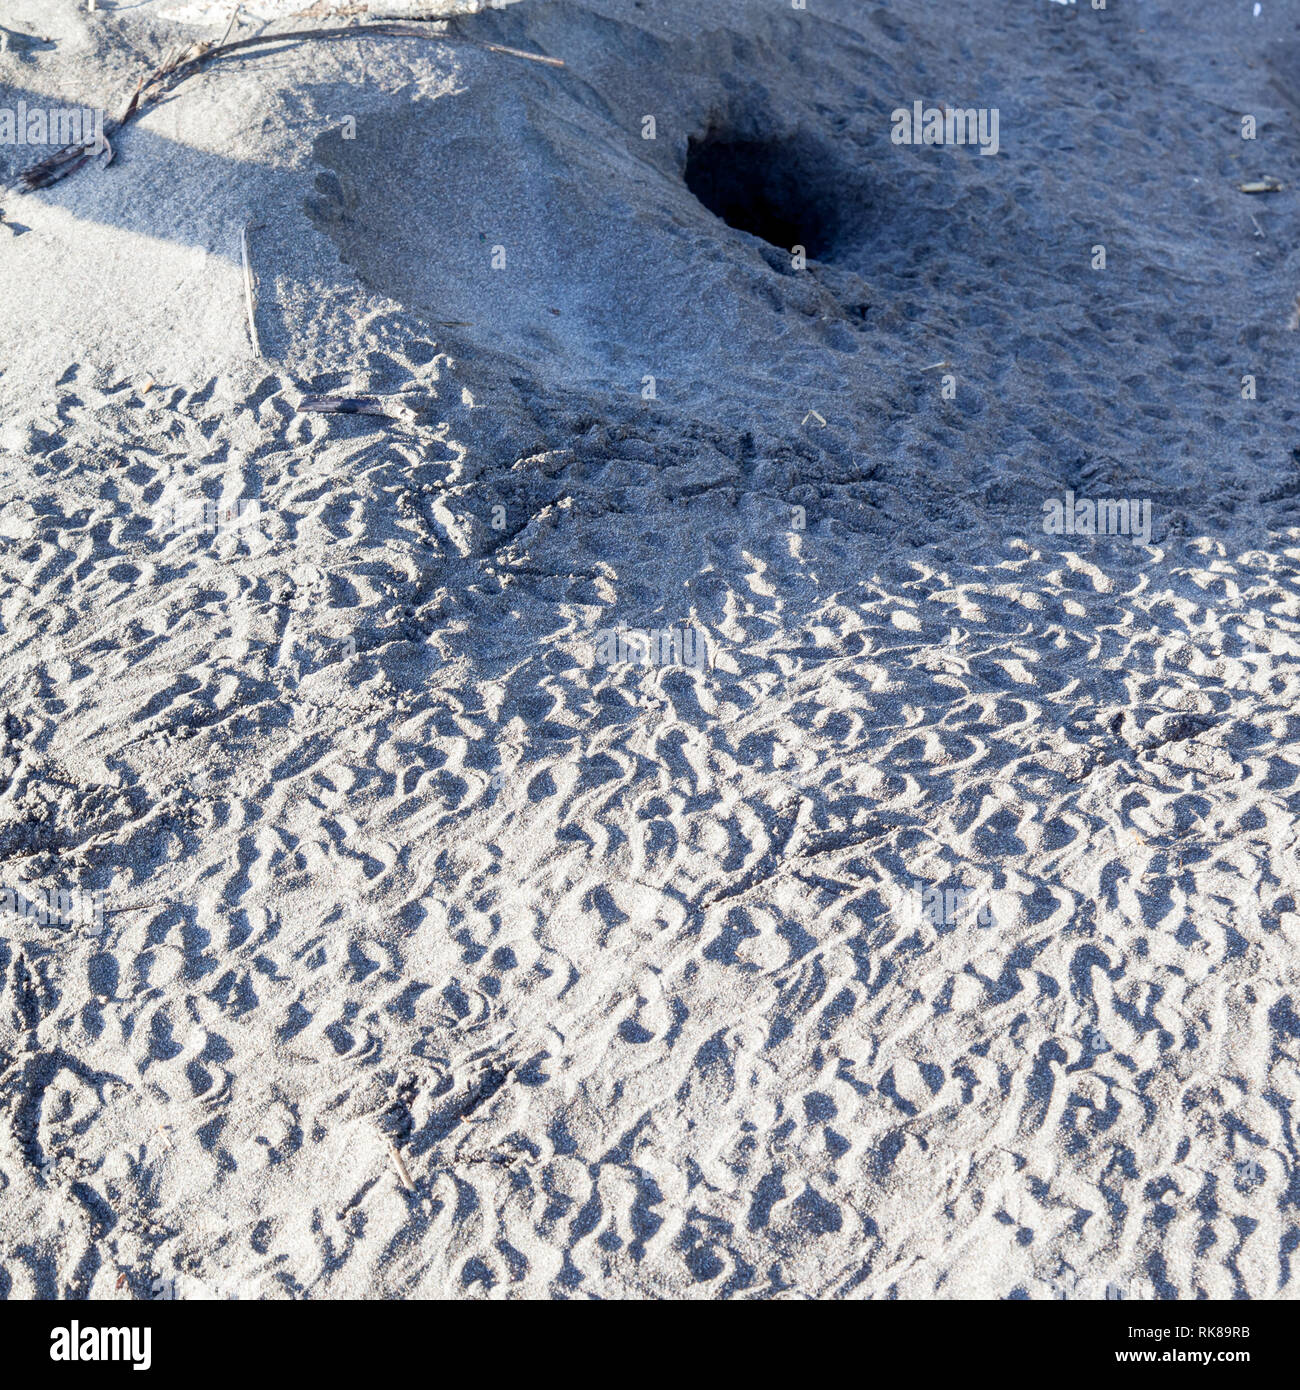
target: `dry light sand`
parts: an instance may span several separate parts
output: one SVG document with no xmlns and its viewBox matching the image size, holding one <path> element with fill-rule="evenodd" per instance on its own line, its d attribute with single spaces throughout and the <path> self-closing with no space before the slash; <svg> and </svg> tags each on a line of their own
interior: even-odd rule
<svg viewBox="0 0 1300 1390">
<path fill-rule="evenodd" d="M 1114 0 L 1107 8 L 1013 0 L 525 0 L 405 36 L 266 47 L 188 78 L 113 139 L 114 161 L 26 194 L 16 177 L 42 150 L 0 146 L 0 1298 L 1102 1298 L 1294 1298 L 1300 1285 L 1300 837 L 1300 432 L 1296 431 L 1300 11 L 1277 1 Z M 231 5 L 4 0 L 0 109 L 121 108 L 143 72 L 174 48 L 225 32 Z M 998 112 L 1000 149 L 894 143 L 891 112 L 918 103 Z M 1134 501 L 1149 537 L 1046 532 L 1043 505 L 1063 498 Z M 364 20 L 364 4 L 249 3 L 230 37 Z M 301 412 L 310 394 L 392 396 L 391 417 Z M 240 246 L 246 229 L 262 356 L 250 347 Z M 644 663 L 641 632 L 678 640 Z M 563 59 L 544 66 L 469 39 Z M 388 4 L 387 14 L 476 9 Z"/>
</svg>

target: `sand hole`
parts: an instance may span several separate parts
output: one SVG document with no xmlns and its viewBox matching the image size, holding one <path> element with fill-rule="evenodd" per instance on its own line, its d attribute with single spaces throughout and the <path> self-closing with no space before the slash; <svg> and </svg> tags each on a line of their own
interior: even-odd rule
<svg viewBox="0 0 1300 1390">
<path fill-rule="evenodd" d="M 749 233 L 787 252 L 799 244 L 809 256 L 824 260 L 833 259 L 838 235 L 844 219 L 837 195 L 844 185 L 836 175 L 836 164 L 820 141 L 798 135 L 782 139 L 739 138 L 712 130 L 689 141 L 683 180 L 701 203 L 730 226 Z"/>
</svg>

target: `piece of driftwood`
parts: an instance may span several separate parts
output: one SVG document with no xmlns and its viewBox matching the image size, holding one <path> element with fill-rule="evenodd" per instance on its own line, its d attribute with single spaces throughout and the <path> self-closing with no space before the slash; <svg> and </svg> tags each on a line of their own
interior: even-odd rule
<svg viewBox="0 0 1300 1390">
<path fill-rule="evenodd" d="M 111 163 L 113 149 L 108 139 L 184 80 L 213 63 L 220 62 L 259 46 L 308 41 L 333 41 L 368 37 L 409 37 L 455 44 L 469 44 L 494 52 L 564 69 L 563 60 L 457 34 L 432 31 L 418 20 L 298 30 L 275 34 L 266 33 L 230 42 L 198 41 L 171 53 L 160 65 L 140 78 L 120 117 L 104 121 L 104 136 Z M 23 190 L 32 191 L 55 184 L 83 167 L 98 150 L 82 145 L 66 146 L 20 173 L 18 183 Z"/>
</svg>

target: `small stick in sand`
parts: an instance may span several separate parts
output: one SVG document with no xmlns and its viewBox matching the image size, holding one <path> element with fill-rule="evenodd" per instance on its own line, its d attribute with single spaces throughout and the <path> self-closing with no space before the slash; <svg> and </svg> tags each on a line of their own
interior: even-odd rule
<svg viewBox="0 0 1300 1390">
<path fill-rule="evenodd" d="M 560 59 L 488 42 L 481 42 L 480 46 L 489 51 L 516 57 L 549 66 L 560 68 L 566 67 L 566 63 Z"/>
<path fill-rule="evenodd" d="M 417 1191 L 415 1185 L 403 1159 L 394 1142 L 388 1138 L 387 1145 L 389 1155 L 399 1178 L 404 1188 L 409 1192 Z"/>
<path fill-rule="evenodd" d="M 217 45 L 218 49 L 226 44 L 237 23 L 242 5 L 241 3 L 237 3 L 233 6 L 230 19 L 226 29 Z"/>
<path fill-rule="evenodd" d="M 256 298 L 248 248 L 247 224 L 241 230 L 240 238 L 245 296 L 249 333 L 255 356 L 261 358 L 262 352 L 255 319 Z"/>
<path fill-rule="evenodd" d="M 412 422 L 419 413 L 402 399 L 395 399 L 390 403 L 381 397 L 366 396 L 358 397 L 345 397 L 325 395 L 305 395 L 298 406 L 299 413 L 333 413 L 377 416 Z"/>
</svg>

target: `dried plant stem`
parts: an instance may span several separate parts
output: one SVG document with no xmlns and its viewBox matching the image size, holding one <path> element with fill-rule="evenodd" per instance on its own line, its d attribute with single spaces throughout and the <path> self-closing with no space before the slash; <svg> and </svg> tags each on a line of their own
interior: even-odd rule
<svg viewBox="0 0 1300 1390">
<path fill-rule="evenodd" d="M 414 1192 L 416 1188 L 408 1169 L 401 1155 L 394 1142 L 390 1138 L 387 1142 L 389 1154 L 400 1181 L 405 1189 L 409 1192 Z"/>
<path fill-rule="evenodd" d="M 256 297 L 248 247 L 247 224 L 241 230 L 240 237 L 245 299 L 249 333 L 254 353 L 259 358 L 263 356 L 256 323 Z"/>
</svg>

